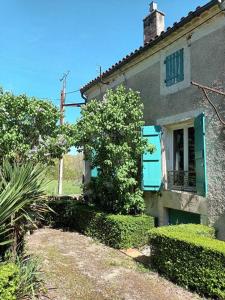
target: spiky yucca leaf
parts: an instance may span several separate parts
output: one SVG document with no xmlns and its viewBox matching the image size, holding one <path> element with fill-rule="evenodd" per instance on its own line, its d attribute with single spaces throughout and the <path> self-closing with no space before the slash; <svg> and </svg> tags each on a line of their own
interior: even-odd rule
<svg viewBox="0 0 225 300">
<path fill-rule="evenodd" d="M 11 241 L 5 233 L 5 232 L 18 225 L 21 225 L 22 220 L 26 219 L 31 221 L 34 217 L 40 214 L 37 203 L 43 201 L 45 192 L 44 191 L 46 182 L 45 177 L 45 172 L 42 165 L 34 165 L 31 163 L 27 163 L 23 165 L 10 165 L 10 163 L 5 160 L 0 171 L 0 244 L 10 243 Z M 41 205 L 42 210 L 48 207 L 45 205 Z"/>
</svg>

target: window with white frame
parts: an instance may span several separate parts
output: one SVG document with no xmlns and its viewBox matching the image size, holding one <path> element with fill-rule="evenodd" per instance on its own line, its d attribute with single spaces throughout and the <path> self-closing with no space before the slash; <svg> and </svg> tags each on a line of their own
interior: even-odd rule
<svg viewBox="0 0 225 300">
<path fill-rule="evenodd" d="M 148 143 L 155 146 L 155 151 L 151 153 L 147 151 L 142 154 L 142 165 L 141 182 L 143 191 L 159 191 L 165 188 L 170 190 L 178 189 L 176 190 L 195 192 L 200 196 L 207 197 L 207 168 L 206 163 L 207 159 L 206 154 L 206 120 L 205 113 L 201 113 L 194 118 L 178 123 L 173 123 L 170 125 L 164 125 L 163 127 L 159 125 L 147 125 L 142 127 L 142 136 L 146 139 Z"/>
<path fill-rule="evenodd" d="M 182 128 L 178 128 L 171 130 L 171 160 L 169 169 L 168 174 L 168 189 L 174 189 L 191 191 L 195 191 L 196 187 L 196 183 L 195 160 L 195 131 L 193 126 L 186 126 Z"/>
</svg>

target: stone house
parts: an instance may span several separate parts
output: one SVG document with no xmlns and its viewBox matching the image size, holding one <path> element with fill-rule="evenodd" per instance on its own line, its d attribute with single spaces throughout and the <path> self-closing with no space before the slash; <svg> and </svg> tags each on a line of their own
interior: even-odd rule
<svg viewBox="0 0 225 300">
<path fill-rule="evenodd" d="M 148 213 L 157 218 L 159 225 L 183 223 L 198 223 L 214 225 L 218 230 L 218 237 L 225 240 L 225 127 L 220 121 L 214 109 L 205 98 L 201 90 L 191 84 L 191 80 L 207 86 L 215 86 L 219 89 L 225 78 L 225 24 L 224 1 L 213 0 L 203 6 L 198 8 L 165 30 L 165 15 L 157 9 L 157 4 L 153 2 L 150 5 L 150 14 L 143 20 L 144 30 L 144 45 L 128 55 L 100 76 L 81 88 L 81 94 L 89 101 L 94 98 L 101 99 L 108 88 L 114 88 L 120 84 L 124 84 L 128 88 L 139 91 L 144 103 L 144 117 L 146 125 L 143 129 L 143 135 L 156 145 L 157 151 L 153 154 L 145 154 L 142 159 L 143 163 L 142 185 Z M 222 118 L 225 117 L 225 99 L 209 94 Z M 85 181 L 91 177 L 90 166 L 86 162 Z M 103 84 L 103 80 L 108 84 Z"/>
</svg>

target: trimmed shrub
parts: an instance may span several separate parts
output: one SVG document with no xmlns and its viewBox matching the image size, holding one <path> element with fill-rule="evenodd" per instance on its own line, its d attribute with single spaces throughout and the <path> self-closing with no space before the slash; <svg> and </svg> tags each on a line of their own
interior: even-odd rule
<svg viewBox="0 0 225 300">
<path fill-rule="evenodd" d="M 49 223 L 55 227 L 67 227 L 78 231 L 89 236 L 97 239 L 101 242 L 109 246 L 120 249 L 122 248 L 139 247 L 148 243 L 148 230 L 154 227 L 154 218 L 149 216 L 143 215 L 134 216 L 106 214 L 95 207 L 67 200 L 68 201 L 60 201 L 50 202 L 50 206 L 57 214 L 50 213 Z"/>
<path fill-rule="evenodd" d="M 100 213 L 93 219 L 86 231 L 86 234 L 90 236 L 95 237 L 102 242 L 112 247 L 119 249 L 124 248 L 124 249 L 133 247 L 137 248 L 144 245 L 148 243 L 148 230 L 154 227 L 154 219 L 151 217 L 143 215 L 138 216 L 116 215 L 108 215 Z"/>
<path fill-rule="evenodd" d="M 214 239 L 215 233 L 213 228 L 201 225 L 187 224 L 189 225 L 182 225 L 162 227 L 150 230 L 150 242 L 152 253 L 151 257 L 154 267 L 156 267 L 159 272 L 165 275 L 170 279 L 178 284 L 190 289 L 194 290 L 201 294 L 219 299 L 225 299 L 225 242 Z"/>
<path fill-rule="evenodd" d="M 48 213 L 46 219 L 47 223 L 53 227 L 68 228 L 76 230 L 82 233 L 84 233 L 92 220 L 96 217 L 96 215 L 101 213 L 95 207 L 83 204 L 74 200 L 68 200 L 64 200 L 50 201 L 48 206 L 55 212 Z"/>
<path fill-rule="evenodd" d="M 0 264 L 0 299 L 3 300 L 16 300 L 16 293 L 18 288 L 19 280 L 19 271 L 16 265 L 12 263 L 2 264 L 4 263 Z"/>
</svg>

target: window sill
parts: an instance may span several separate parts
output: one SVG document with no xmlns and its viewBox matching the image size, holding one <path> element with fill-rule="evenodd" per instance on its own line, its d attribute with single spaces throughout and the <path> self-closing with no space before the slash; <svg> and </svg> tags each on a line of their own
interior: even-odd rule
<svg viewBox="0 0 225 300">
<path fill-rule="evenodd" d="M 197 192 L 196 187 L 174 187 L 176 186 L 167 188 L 167 190 L 172 191 L 182 192 L 186 192 L 194 194 L 198 193 Z"/>
<path fill-rule="evenodd" d="M 195 192 L 191 191 L 185 191 L 170 189 L 166 188 L 168 189 L 164 189 L 164 191 L 162 191 L 162 194 L 165 193 L 165 196 L 167 194 L 166 198 L 169 198 L 173 200 L 171 201 L 184 201 L 182 200 L 186 199 L 186 201 L 205 201 L 207 198 L 203 196 L 199 195 Z"/>
</svg>

